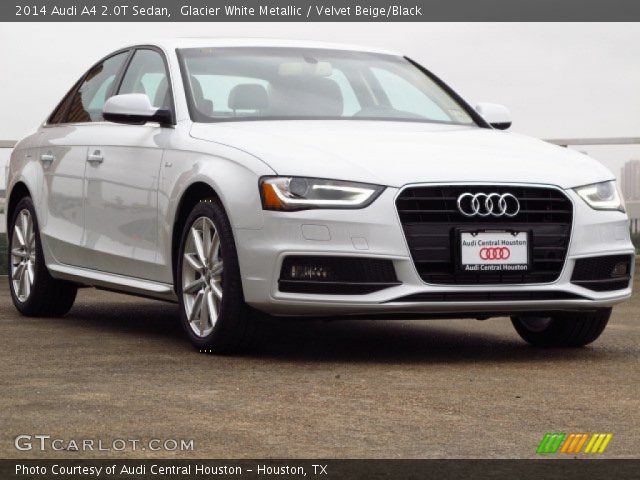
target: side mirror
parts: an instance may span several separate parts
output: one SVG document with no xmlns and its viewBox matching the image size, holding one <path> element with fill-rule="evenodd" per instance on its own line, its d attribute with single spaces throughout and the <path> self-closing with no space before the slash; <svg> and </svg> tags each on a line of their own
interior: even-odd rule
<svg viewBox="0 0 640 480">
<path fill-rule="evenodd" d="M 512 123 L 511 112 L 504 106 L 499 104 L 489 103 L 479 103 L 475 106 L 475 110 L 494 128 L 502 130 L 508 129 Z"/>
<path fill-rule="evenodd" d="M 105 103 L 103 109 L 103 118 L 107 121 L 118 123 L 140 125 L 150 122 L 157 122 L 164 126 L 172 124 L 172 118 L 170 110 L 159 109 L 152 106 L 147 94 L 135 93 L 133 94 L 123 94 L 110 97 Z"/>
</svg>

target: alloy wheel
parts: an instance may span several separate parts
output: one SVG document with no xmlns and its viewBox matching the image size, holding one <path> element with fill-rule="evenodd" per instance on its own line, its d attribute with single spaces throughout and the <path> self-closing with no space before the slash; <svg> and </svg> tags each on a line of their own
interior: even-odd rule
<svg viewBox="0 0 640 480">
<path fill-rule="evenodd" d="M 34 281 L 36 254 L 36 246 L 33 220 L 29 210 L 23 209 L 19 213 L 16 219 L 13 230 L 11 246 L 11 275 L 13 290 L 18 300 L 24 303 L 28 299 L 31 293 Z"/>
<path fill-rule="evenodd" d="M 221 253 L 220 237 L 214 223 L 207 217 L 202 216 L 197 218 L 192 225 L 186 239 L 183 252 L 182 275 L 182 290 L 184 307 L 189 324 L 194 334 L 200 337 L 206 337 L 213 331 L 220 314 L 223 293 L 222 286 L 223 263 Z"/>
</svg>

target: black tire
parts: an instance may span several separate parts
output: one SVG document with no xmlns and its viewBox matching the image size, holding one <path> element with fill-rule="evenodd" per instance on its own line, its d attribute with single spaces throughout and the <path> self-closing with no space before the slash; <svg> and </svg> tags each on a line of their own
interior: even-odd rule
<svg viewBox="0 0 640 480">
<path fill-rule="evenodd" d="M 237 254 L 231 225 L 222 205 L 217 199 L 207 199 L 199 202 L 193 209 L 187 219 L 182 233 L 178 254 L 176 275 L 177 277 L 176 292 L 179 297 L 181 321 L 183 327 L 192 344 L 202 353 L 231 354 L 253 350 L 256 336 L 256 313 L 245 303 Z M 212 330 L 207 336 L 201 336 L 195 333 L 189 321 L 183 293 L 183 265 L 185 261 L 185 246 L 192 227 L 196 220 L 206 217 L 212 222 L 220 238 L 220 254 L 224 267 L 221 280 L 222 298 L 219 305 L 219 313 Z"/>
<path fill-rule="evenodd" d="M 76 297 L 77 287 L 74 283 L 53 278 L 47 269 L 43 253 L 38 223 L 34 206 L 30 197 L 24 197 L 18 203 L 12 214 L 8 235 L 8 276 L 11 295 L 14 305 L 20 313 L 26 316 L 43 316 L 52 317 L 61 316 L 67 313 L 73 305 Z M 21 300 L 15 289 L 12 274 L 12 267 L 15 263 L 12 255 L 14 230 L 19 216 L 24 209 L 30 213 L 33 224 L 33 231 L 35 238 L 35 258 L 33 270 L 33 282 L 27 299 Z"/>
<path fill-rule="evenodd" d="M 611 307 L 595 311 L 585 312 L 562 312 L 546 317 L 513 316 L 511 320 L 518 334 L 527 342 L 535 346 L 546 347 L 581 347 L 593 342 L 601 335 L 609 320 L 612 311 Z"/>
</svg>

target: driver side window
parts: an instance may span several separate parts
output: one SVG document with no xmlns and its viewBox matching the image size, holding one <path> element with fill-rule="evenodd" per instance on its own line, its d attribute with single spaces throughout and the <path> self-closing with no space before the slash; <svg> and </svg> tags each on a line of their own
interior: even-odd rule
<svg viewBox="0 0 640 480">
<path fill-rule="evenodd" d="M 172 105 L 171 92 L 169 85 L 168 77 L 162 55 L 158 51 L 147 49 L 138 49 L 134 54 L 125 74 L 120 88 L 118 94 L 142 93 L 147 95 L 153 107 L 157 108 L 170 110 Z"/>
<path fill-rule="evenodd" d="M 79 88 L 71 93 L 68 103 L 65 120 L 65 123 L 72 123 L 95 122 L 102 121 L 102 109 L 106 100 L 112 91 L 114 81 L 123 63 L 130 52 L 126 51 L 115 55 L 107 59 L 100 64 L 95 66 L 88 72 Z M 67 104 L 66 99 L 62 104 Z"/>
</svg>

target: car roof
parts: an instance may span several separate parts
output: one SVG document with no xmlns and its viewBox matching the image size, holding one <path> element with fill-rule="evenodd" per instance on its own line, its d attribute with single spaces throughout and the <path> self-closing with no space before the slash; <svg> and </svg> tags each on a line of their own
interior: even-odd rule
<svg viewBox="0 0 640 480">
<path fill-rule="evenodd" d="M 378 48 L 326 42 L 284 39 L 260 38 L 236 38 L 214 37 L 184 37 L 186 38 L 157 39 L 147 42 L 140 42 L 132 46 L 144 44 L 157 46 L 168 51 L 178 48 L 200 48 L 223 47 L 279 47 L 300 48 L 321 49 L 344 50 L 393 55 L 400 56 L 400 53 Z"/>
</svg>

